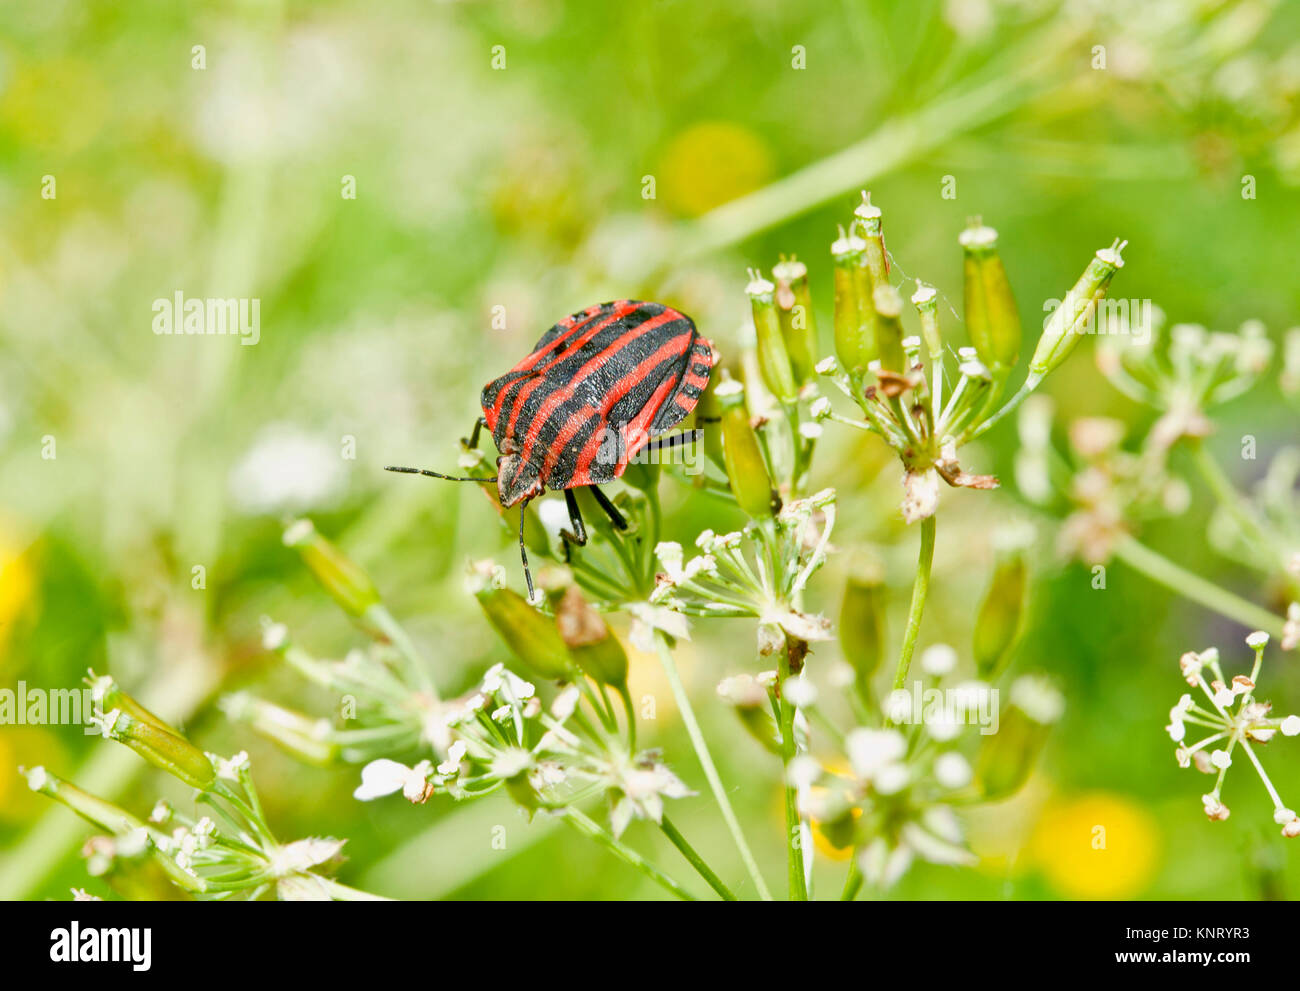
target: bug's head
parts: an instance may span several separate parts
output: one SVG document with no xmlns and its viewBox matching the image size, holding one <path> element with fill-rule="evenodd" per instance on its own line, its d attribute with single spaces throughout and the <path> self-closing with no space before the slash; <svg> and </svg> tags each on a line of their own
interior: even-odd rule
<svg viewBox="0 0 1300 991">
<path fill-rule="evenodd" d="M 518 454 L 504 454 L 497 459 L 498 472 L 497 479 L 499 499 L 503 507 L 509 508 L 525 499 L 530 499 L 541 494 L 544 487 L 536 467 L 522 460 Z"/>
</svg>

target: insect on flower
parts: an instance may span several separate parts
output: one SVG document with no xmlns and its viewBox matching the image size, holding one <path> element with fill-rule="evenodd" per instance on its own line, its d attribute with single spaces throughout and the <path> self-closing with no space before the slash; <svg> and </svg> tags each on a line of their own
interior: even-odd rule
<svg viewBox="0 0 1300 991">
<path fill-rule="evenodd" d="M 627 529 L 627 520 L 597 486 L 617 480 L 637 453 L 692 412 L 707 385 L 714 361 L 712 343 L 700 336 L 691 318 L 660 303 L 620 300 L 592 306 L 559 321 L 542 336 L 532 351 L 509 371 L 485 385 L 481 395 L 482 417 L 476 421 L 468 445 L 477 448 L 481 428 L 487 426 L 499 451 L 495 478 L 456 477 L 425 469 L 389 466 L 387 470 L 459 481 L 496 482 L 501 506 L 508 508 L 521 503 L 519 545 L 530 599 L 534 591 L 524 541 L 522 509 L 545 490 L 564 491 L 572 532 L 562 531 L 566 555 L 572 545 L 584 546 L 588 539 L 573 489 L 587 487 L 617 529 Z M 697 431 L 670 436 L 656 446 L 666 448 L 696 439 Z"/>
</svg>

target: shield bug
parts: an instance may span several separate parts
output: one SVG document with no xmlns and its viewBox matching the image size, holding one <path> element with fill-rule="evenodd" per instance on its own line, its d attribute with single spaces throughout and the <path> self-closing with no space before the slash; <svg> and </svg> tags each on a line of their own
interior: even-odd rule
<svg viewBox="0 0 1300 991">
<path fill-rule="evenodd" d="M 477 420 L 468 444 L 476 448 L 482 427 L 488 428 L 500 453 L 494 479 L 456 477 L 425 469 L 389 466 L 387 470 L 459 481 L 495 482 L 502 507 L 521 504 L 519 546 L 530 598 L 534 589 L 523 538 L 523 508 L 547 489 L 564 492 L 572 530 L 561 532 L 566 551 L 588 539 L 573 489 L 587 487 L 618 530 L 627 528 L 627 520 L 597 486 L 619 479 L 636 454 L 691 413 L 707 385 L 714 361 L 712 343 L 700 336 L 691 318 L 661 303 L 619 300 L 592 306 L 559 321 L 544 334 L 530 353 L 510 370 L 487 384 L 480 395 L 483 416 Z M 696 438 L 688 431 L 656 443 L 662 449 Z"/>
</svg>

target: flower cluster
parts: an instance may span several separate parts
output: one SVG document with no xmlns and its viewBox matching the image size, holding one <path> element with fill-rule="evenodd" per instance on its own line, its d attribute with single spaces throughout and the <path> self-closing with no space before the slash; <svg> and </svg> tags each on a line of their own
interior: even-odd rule
<svg viewBox="0 0 1300 991">
<path fill-rule="evenodd" d="M 267 824 L 253 781 L 248 756 L 243 751 L 229 758 L 203 752 L 129 696 L 109 676 L 97 677 L 92 672 L 88 680 L 98 707 L 95 722 L 104 738 L 118 741 L 195 790 L 196 802 L 209 808 L 213 815 L 189 816 L 160 800 L 146 820 L 84 791 L 40 766 L 25 771 L 28 787 L 61 803 L 107 834 L 91 838 L 85 849 L 88 871 L 128 897 L 169 898 L 179 893 L 203 899 L 258 898 L 271 893 L 284 900 L 358 899 L 374 897 L 338 883 L 327 875 L 340 862 L 344 841 L 330 838 L 309 838 L 287 843 L 278 842 Z"/>
<path fill-rule="evenodd" d="M 1300 837 L 1300 816 L 1284 804 L 1254 749 L 1268 744 L 1279 732 L 1286 737 L 1300 735 L 1300 717 L 1294 714 L 1281 718 L 1270 716 L 1272 703 L 1256 700 L 1255 693 L 1269 634 L 1257 630 L 1245 639 L 1255 656 L 1250 676 L 1238 675 L 1226 680 L 1217 649 L 1185 653 L 1179 660 L 1180 670 L 1188 685 L 1201 691 L 1206 704 L 1198 703 L 1191 694 L 1183 694 L 1170 712 L 1170 722 L 1165 729 L 1177 745 L 1175 755 L 1179 766 L 1215 776 L 1214 787 L 1202 797 L 1205 814 L 1212 820 L 1226 820 L 1231 812 L 1221 797 L 1226 777 L 1239 747 L 1257 773 L 1274 806 L 1273 819 L 1285 837 Z M 1208 734 L 1194 742 L 1188 742 L 1189 725 Z"/>
</svg>

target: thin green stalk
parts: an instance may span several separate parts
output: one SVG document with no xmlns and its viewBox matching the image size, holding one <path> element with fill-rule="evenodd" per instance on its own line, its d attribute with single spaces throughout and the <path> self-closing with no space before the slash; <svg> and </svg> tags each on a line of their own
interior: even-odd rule
<svg viewBox="0 0 1300 991">
<path fill-rule="evenodd" d="M 1251 629 L 1263 630 L 1279 640 L 1283 634 L 1284 619 L 1246 600 L 1179 566 L 1131 537 L 1126 537 L 1117 543 L 1114 549 L 1114 556 L 1136 570 L 1179 595 L 1208 608 Z"/>
<path fill-rule="evenodd" d="M 580 832 L 599 843 L 616 856 L 680 899 L 685 900 L 697 900 L 679 884 L 613 836 L 579 810 L 571 806 L 562 812 L 564 818 Z"/>
<path fill-rule="evenodd" d="M 762 877 L 725 790 L 695 716 L 665 636 L 656 630 L 655 639 L 658 656 L 668 678 L 676 703 L 710 787 L 744 864 L 761 898 L 766 901 L 772 900 L 771 893 Z"/>
<path fill-rule="evenodd" d="M 920 551 L 907 622 L 893 685 L 894 690 L 902 689 L 909 670 L 917 639 L 928 593 L 935 544 L 936 524 L 935 515 L 922 519 Z"/>
<path fill-rule="evenodd" d="M 863 877 L 855 856 L 851 859 L 849 870 L 840 899 L 842 901 L 855 901 L 863 883 Z"/>
<path fill-rule="evenodd" d="M 804 858 L 801 837 L 801 822 L 797 808 L 797 793 L 789 779 L 789 767 L 796 754 L 796 742 L 794 734 L 795 706 L 784 697 L 784 687 L 791 674 L 788 643 L 787 649 L 781 653 L 779 665 L 779 683 L 783 689 L 780 701 L 780 722 L 786 828 L 787 868 L 790 900 L 805 901 L 809 899 L 806 884 Z"/>
<path fill-rule="evenodd" d="M 1033 391 L 1041 381 L 1041 378 L 1037 378 L 1031 375 L 1007 403 L 969 432 L 967 440 L 972 440 L 985 433 L 1005 417 L 1016 410 Z"/>
<path fill-rule="evenodd" d="M 1204 442 L 1196 438 L 1191 445 L 1192 456 L 1198 470 L 1220 504 L 1231 517 L 1246 538 L 1260 554 L 1272 561 L 1272 566 L 1267 571 L 1286 575 L 1285 560 L 1278 555 L 1280 545 L 1276 537 L 1270 535 L 1260 521 L 1249 503 L 1237 489 L 1218 462 L 1205 447 Z"/>
<path fill-rule="evenodd" d="M 666 816 L 660 821 L 660 828 L 698 873 L 723 900 L 730 901 L 738 900 L 736 896 L 725 884 L 700 856 Z"/>
</svg>

